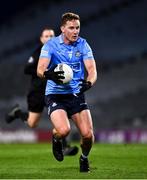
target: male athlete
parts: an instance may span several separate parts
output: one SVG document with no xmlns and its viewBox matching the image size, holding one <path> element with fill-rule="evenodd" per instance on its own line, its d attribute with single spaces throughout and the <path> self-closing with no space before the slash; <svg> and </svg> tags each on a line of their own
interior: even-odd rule
<svg viewBox="0 0 147 180">
<path fill-rule="evenodd" d="M 63 14 L 61 21 L 61 34 L 57 37 L 53 38 L 44 45 L 41 51 L 39 62 L 38 61 L 37 73 L 40 78 L 48 80 L 45 93 L 46 97 L 46 103 L 48 107 L 48 114 L 51 121 L 53 125 L 53 137 L 52 141 L 53 145 L 52 148 L 54 156 L 58 161 L 63 161 L 64 157 L 62 140 L 67 136 L 70 130 L 70 125 L 68 117 L 72 119 L 76 125 L 80 133 L 81 137 L 81 147 L 82 153 L 79 160 L 80 166 L 80 172 L 90 172 L 88 157 L 94 140 L 93 127 L 92 121 L 91 114 L 87 104 L 85 100 L 84 92 L 91 88 L 94 84 L 97 78 L 97 73 L 96 66 L 92 51 L 85 39 L 79 37 L 80 27 L 80 19 L 79 15 L 70 12 Z M 67 84 L 62 84 L 62 79 L 64 79 L 64 73 L 61 69 L 56 75 L 53 69 L 58 63 L 65 63 L 69 65 L 72 69 L 74 74 L 73 79 Z M 84 68 L 87 72 L 87 76 L 85 79 Z"/>
</svg>

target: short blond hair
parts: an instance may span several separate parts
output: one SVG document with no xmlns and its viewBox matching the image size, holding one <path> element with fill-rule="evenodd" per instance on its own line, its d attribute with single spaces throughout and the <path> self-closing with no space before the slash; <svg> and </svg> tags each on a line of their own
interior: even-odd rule
<svg viewBox="0 0 147 180">
<path fill-rule="evenodd" d="M 71 12 L 66 12 L 68 13 L 65 13 L 62 15 L 61 26 L 65 25 L 67 21 L 78 20 L 80 21 L 80 19 L 79 15 L 76 14 Z"/>
</svg>

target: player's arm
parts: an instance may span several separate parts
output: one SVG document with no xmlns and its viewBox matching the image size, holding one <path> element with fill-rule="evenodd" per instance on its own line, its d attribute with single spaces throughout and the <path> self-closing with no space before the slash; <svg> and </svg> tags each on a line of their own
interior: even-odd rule
<svg viewBox="0 0 147 180">
<path fill-rule="evenodd" d="M 37 75 L 41 78 L 45 78 L 45 75 L 44 74 L 47 69 L 48 65 L 49 65 L 50 61 L 48 58 L 42 57 L 40 58 L 39 59 L 37 69 Z"/>
<path fill-rule="evenodd" d="M 86 41 L 83 48 L 83 60 L 85 67 L 85 68 L 87 72 L 87 78 L 83 80 L 82 79 L 80 85 L 79 83 L 80 87 L 80 93 L 83 93 L 92 87 L 95 82 L 96 82 L 97 78 L 97 74 L 96 65 L 93 55 L 92 51 L 88 43 Z"/>
<path fill-rule="evenodd" d="M 62 80 L 60 79 L 64 79 L 63 73 L 65 72 L 62 71 L 54 72 L 54 68 L 49 70 L 47 69 L 50 62 L 51 61 L 47 58 L 43 58 L 45 57 L 41 58 L 40 58 L 38 63 L 37 70 L 37 75 L 41 78 L 45 78 L 45 79 L 54 81 L 55 83 L 60 84 L 62 83 Z"/>
<path fill-rule="evenodd" d="M 41 78 L 45 78 L 45 79 L 54 81 L 56 83 L 62 83 L 61 79 L 64 79 L 63 74 L 64 72 L 62 71 L 54 72 L 54 69 L 55 67 L 50 68 L 48 69 L 50 62 L 52 57 L 53 49 L 51 46 L 46 43 L 42 48 L 41 50 L 40 57 L 38 62 L 37 71 L 37 75 Z"/>
<path fill-rule="evenodd" d="M 46 78 L 47 80 L 47 77 L 45 77 L 45 73 L 47 70 L 50 62 L 51 56 L 51 50 L 50 46 L 46 43 L 47 44 L 44 44 L 42 48 L 41 49 L 41 50 L 38 62 L 37 69 L 37 75 L 41 78 Z"/>
<path fill-rule="evenodd" d="M 85 68 L 87 72 L 87 76 L 86 81 L 92 82 L 91 83 L 92 86 L 96 81 L 97 79 L 97 73 L 96 64 L 94 59 L 86 59 L 88 60 L 84 60 L 84 62 Z"/>
<path fill-rule="evenodd" d="M 82 79 L 80 85 L 79 83 L 80 87 L 80 91 L 79 94 L 81 94 L 85 92 L 86 91 L 91 88 L 96 81 L 97 77 L 97 72 L 96 67 L 95 60 L 91 59 L 86 59 L 88 60 L 84 60 L 85 70 L 86 68 L 87 73 L 87 77 L 86 79 Z"/>
</svg>

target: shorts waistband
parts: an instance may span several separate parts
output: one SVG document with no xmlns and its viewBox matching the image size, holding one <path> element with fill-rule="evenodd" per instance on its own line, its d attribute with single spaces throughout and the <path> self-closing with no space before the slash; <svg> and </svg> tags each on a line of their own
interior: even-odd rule
<svg viewBox="0 0 147 180">
<path fill-rule="evenodd" d="M 67 98 L 78 97 L 76 94 L 49 94 L 45 96 L 52 97 L 63 98 Z"/>
</svg>

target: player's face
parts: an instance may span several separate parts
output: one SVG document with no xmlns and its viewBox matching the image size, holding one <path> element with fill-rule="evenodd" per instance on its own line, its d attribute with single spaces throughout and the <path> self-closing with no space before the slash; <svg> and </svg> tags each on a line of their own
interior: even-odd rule
<svg viewBox="0 0 147 180">
<path fill-rule="evenodd" d="M 40 40 L 41 40 L 42 44 L 44 44 L 51 38 L 55 36 L 54 31 L 52 30 L 44 30 L 42 33 Z"/>
<path fill-rule="evenodd" d="M 68 44 L 75 42 L 78 38 L 80 30 L 80 21 L 78 20 L 74 20 L 70 21 L 67 21 L 65 25 L 61 27 L 61 30 L 64 36 L 64 41 L 67 45 Z"/>
</svg>

